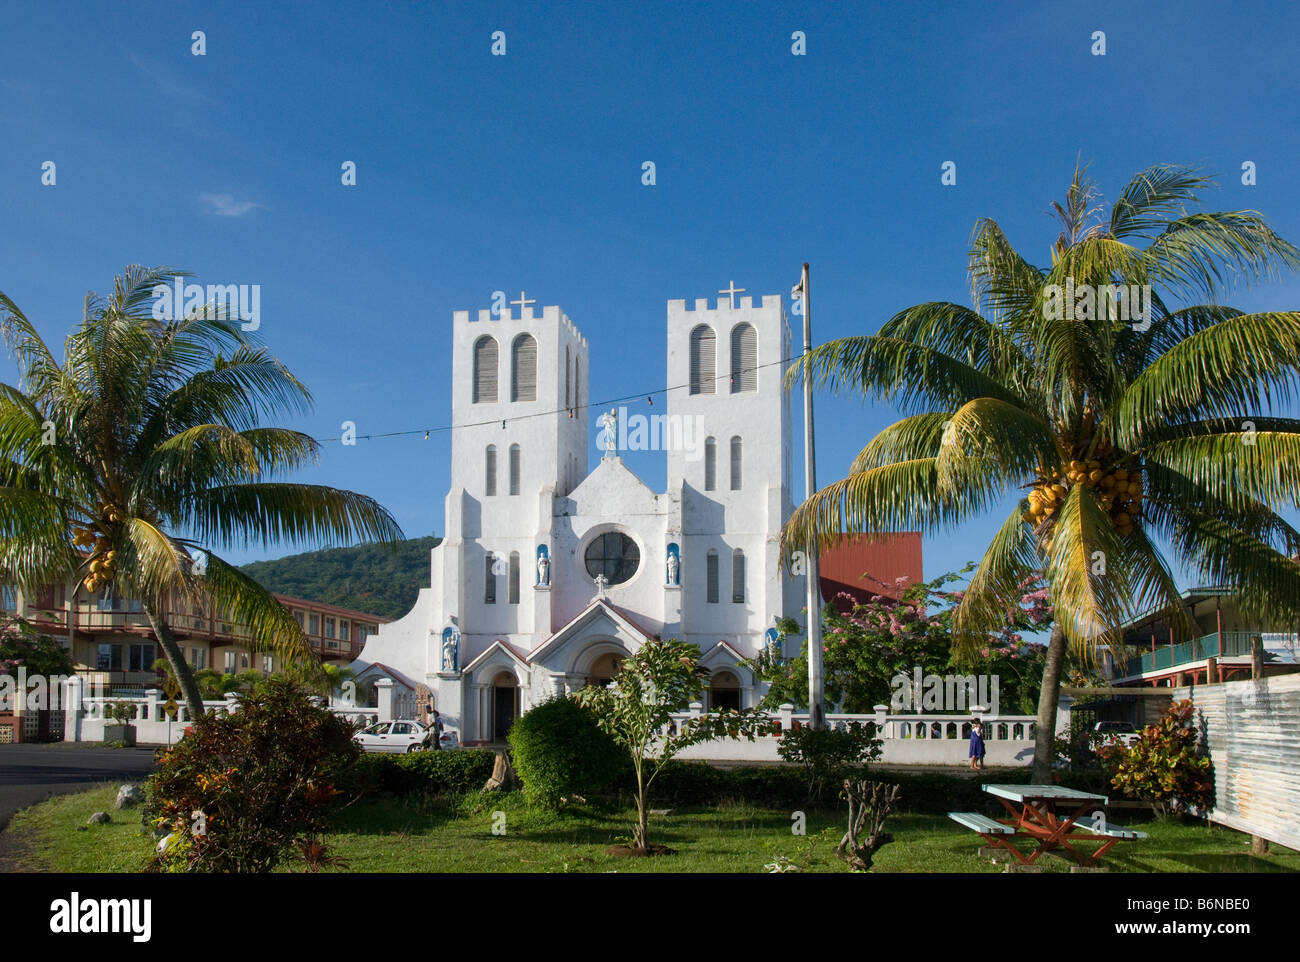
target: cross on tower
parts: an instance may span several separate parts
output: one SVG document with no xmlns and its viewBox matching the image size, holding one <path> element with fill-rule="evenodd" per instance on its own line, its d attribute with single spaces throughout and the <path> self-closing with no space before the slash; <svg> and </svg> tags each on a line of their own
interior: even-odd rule
<svg viewBox="0 0 1300 962">
<path fill-rule="evenodd" d="M 530 304 L 536 303 L 536 299 L 527 299 L 525 292 L 521 290 L 520 298 L 516 300 L 511 300 L 509 303 L 513 305 L 517 303 L 520 307 L 520 318 L 522 321 L 524 314 L 524 308 Z"/>
<path fill-rule="evenodd" d="M 735 310 L 735 295 L 746 291 L 742 288 L 738 289 L 734 287 L 734 279 L 729 282 L 729 288 L 719 290 L 718 293 L 728 295 L 730 299 L 730 308 Z"/>
</svg>

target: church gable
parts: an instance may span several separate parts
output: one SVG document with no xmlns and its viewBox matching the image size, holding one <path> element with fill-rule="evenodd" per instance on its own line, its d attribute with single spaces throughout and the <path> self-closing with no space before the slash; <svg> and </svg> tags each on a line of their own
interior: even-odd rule
<svg viewBox="0 0 1300 962">
<path fill-rule="evenodd" d="M 582 671 L 586 666 L 579 663 L 594 651 L 596 646 L 610 650 L 621 649 L 626 654 L 634 653 L 651 636 L 602 599 L 597 599 L 575 618 L 530 653 L 529 662 L 555 672 L 566 674 Z"/>
<path fill-rule="evenodd" d="M 612 507 L 629 507 L 642 513 L 651 513 L 655 511 L 658 496 L 625 465 L 621 458 L 602 458 L 597 466 L 568 497 L 577 507 L 577 513 L 607 512 Z"/>
<path fill-rule="evenodd" d="M 519 686 L 526 687 L 529 681 L 530 663 L 501 640 L 497 640 L 467 666 L 463 672 L 472 684 L 488 684 L 502 671 L 513 674 Z"/>
</svg>

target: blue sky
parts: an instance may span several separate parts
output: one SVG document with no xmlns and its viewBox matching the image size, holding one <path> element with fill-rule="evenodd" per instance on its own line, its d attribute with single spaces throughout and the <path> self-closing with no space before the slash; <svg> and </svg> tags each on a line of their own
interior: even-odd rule
<svg viewBox="0 0 1300 962">
<path fill-rule="evenodd" d="M 1062 195 L 1080 155 L 1110 201 L 1134 172 L 1157 163 L 1199 164 L 1221 186 L 1207 195 L 1208 209 L 1260 209 L 1285 238 L 1300 240 L 1294 45 L 1300 14 L 1293 4 L 1252 4 L 1243 12 L 1218 3 L 983 4 L 369 4 L 18 3 L 6 7 L 0 110 L 6 149 L 0 153 L 0 286 L 56 344 L 78 320 L 85 290 L 107 291 L 127 263 L 177 265 L 206 283 L 260 283 L 263 339 L 316 394 L 314 414 L 286 423 L 329 439 L 350 419 L 361 434 L 440 427 L 448 423 L 451 311 L 488 307 L 494 289 L 561 306 L 590 340 L 592 401 L 663 387 L 666 300 L 713 296 L 732 279 L 753 294 L 788 293 L 804 260 L 812 263 L 816 341 L 872 332 L 898 309 L 929 300 L 970 301 L 964 268 L 972 226 L 983 215 L 997 219 L 1023 254 L 1042 265 L 1057 231 L 1045 210 Z M 409 537 L 443 531 L 443 502 L 450 475 L 448 441 L 435 435 L 325 445 L 319 467 L 303 479 L 366 492 L 391 509 Z M 817 398 L 818 479 L 841 478 L 856 451 L 897 412 L 823 394 Z M 977 558 L 1002 513 L 925 540 L 927 578 Z M 1298 278 L 1229 297 L 1242 309 L 1296 309 Z M 629 464 L 656 490 L 664 486 L 662 455 L 629 455 Z M 295 550 L 252 546 L 223 553 L 240 562 Z M 340 164 L 357 163 L 357 186 L 340 185 Z M 494 30 L 506 32 L 506 56 L 490 55 Z M 940 185 L 943 162 L 956 163 L 957 186 Z M 191 54 L 192 31 L 206 32 L 206 56 Z M 56 162 L 57 185 L 41 185 L 42 163 Z M 1241 164 L 1256 163 L 1258 184 L 1241 185 Z M 806 33 L 806 56 L 791 55 L 793 31 Z M 1106 32 L 1106 56 L 1091 55 L 1095 30 Z M 640 182 L 645 160 L 656 163 L 656 185 Z M 14 384 L 17 371 L 6 356 L 0 378 Z"/>
</svg>

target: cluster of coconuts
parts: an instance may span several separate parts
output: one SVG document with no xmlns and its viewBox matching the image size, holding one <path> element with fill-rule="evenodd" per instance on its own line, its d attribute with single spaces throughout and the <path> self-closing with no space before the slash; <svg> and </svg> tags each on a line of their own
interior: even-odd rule
<svg viewBox="0 0 1300 962">
<path fill-rule="evenodd" d="M 1064 502 L 1071 486 L 1080 485 L 1100 491 L 1100 500 L 1121 535 L 1127 535 L 1133 530 L 1134 520 L 1141 510 L 1143 494 L 1143 484 L 1140 470 L 1120 467 L 1114 463 L 1104 466 L 1100 460 L 1071 460 L 1063 473 L 1058 467 L 1045 472 L 1045 476 L 1035 483 L 1028 496 L 1029 506 L 1022 516 L 1024 520 L 1036 527 L 1054 516 Z"/>
<path fill-rule="evenodd" d="M 119 508 L 109 503 L 101 506 L 99 521 L 91 526 L 81 526 L 74 528 L 73 545 L 91 552 L 89 572 L 82 584 L 88 592 L 95 593 L 113 581 L 116 573 L 117 551 L 113 548 L 112 529 L 124 521 L 125 517 Z"/>
</svg>

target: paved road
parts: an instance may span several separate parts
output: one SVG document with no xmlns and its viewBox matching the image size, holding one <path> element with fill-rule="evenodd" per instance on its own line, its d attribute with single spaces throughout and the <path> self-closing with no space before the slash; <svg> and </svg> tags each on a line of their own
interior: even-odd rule
<svg viewBox="0 0 1300 962">
<path fill-rule="evenodd" d="M 84 748 L 69 744 L 0 744 L 0 831 L 4 830 L 14 812 L 58 794 L 66 794 L 84 790 L 104 782 L 138 782 L 152 771 L 154 749 L 122 749 Z"/>
</svg>

